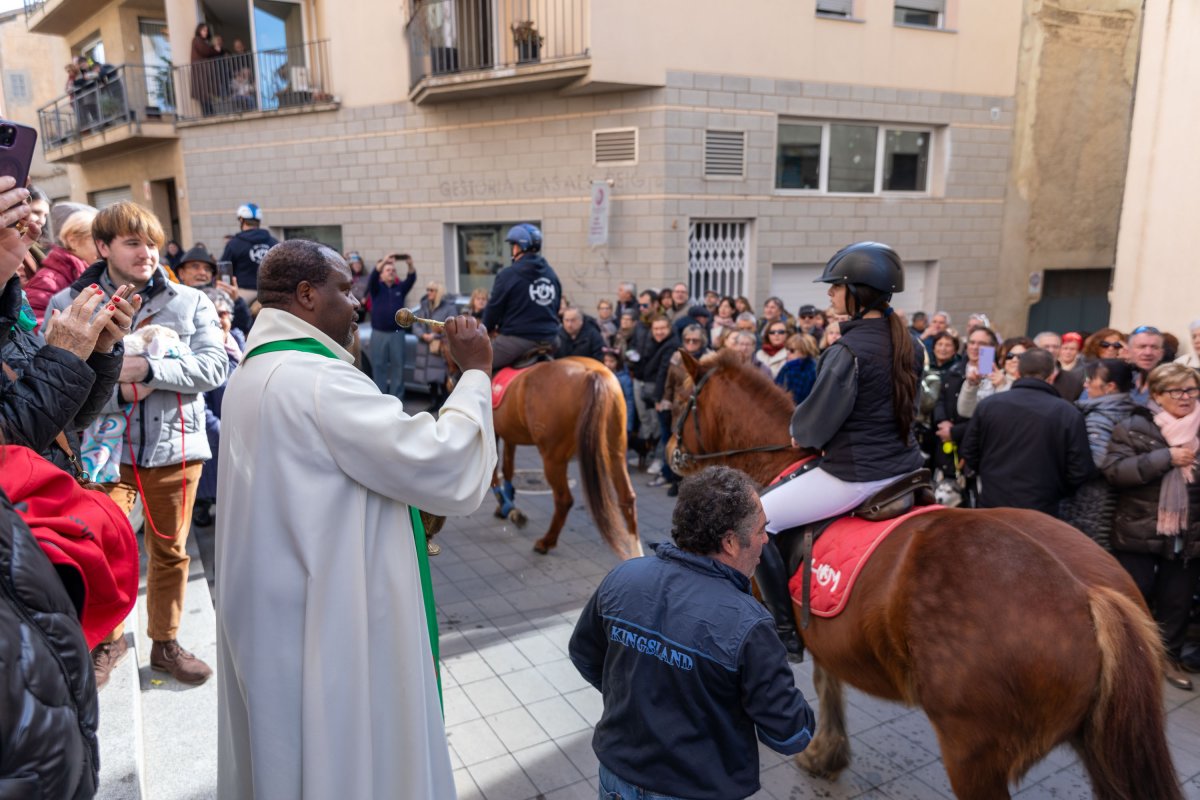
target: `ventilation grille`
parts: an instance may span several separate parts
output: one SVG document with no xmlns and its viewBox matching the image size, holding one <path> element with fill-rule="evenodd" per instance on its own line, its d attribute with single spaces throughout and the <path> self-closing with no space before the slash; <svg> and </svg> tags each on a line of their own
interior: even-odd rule
<svg viewBox="0 0 1200 800">
<path fill-rule="evenodd" d="M 595 130 L 593 139 L 594 163 L 598 165 L 633 164 L 637 162 L 638 153 L 637 148 L 638 128 L 623 128 L 619 129 Z"/>
<path fill-rule="evenodd" d="M 704 163 L 704 177 L 735 178 L 743 178 L 745 173 L 745 131 L 729 131 L 707 130 L 705 134 Z"/>
</svg>

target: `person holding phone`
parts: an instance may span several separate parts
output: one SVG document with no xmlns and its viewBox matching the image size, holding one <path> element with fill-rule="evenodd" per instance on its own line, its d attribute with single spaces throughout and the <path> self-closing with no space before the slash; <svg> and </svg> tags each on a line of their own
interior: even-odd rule
<svg viewBox="0 0 1200 800">
<path fill-rule="evenodd" d="M 988 351 L 982 349 L 978 366 L 974 369 L 968 366 L 964 385 L 957 402 L 957 411 L 961 417 L 970 418 L 978 405 L 985 398 L 1008 390 L 1019 377 L 1018 360 L 1021 354 L 1035 347 L 1033 341 L 1026 337 L 1012 337 L 1005 340 L 996 353 L 994 363 L 988 364 Z"/>
<path fill-rule="evenodd" d="M 835 314 L 849 314 L 851 319 L 841 324 L 842 337 L 822 354 L 812 392 L 795 410 L 790 427 L 793 446 L 825 452 L 821 465 L 765 492 L 761 499 L 768 518 L 767 531 L 778 537 L 802 535 L 804 525 L 848 512 L 896 479 L 921 468 L 924 462 L 915 437 L 918 385 L 923 359 L 906 325 L 889 304 L 894 294 L 904 290 L 904 269 L 900 256 L 889 246 L 875 242 L 861 242 L 842 249 L 831 258 L 817 282 L 830 284 L 828 294 Z M 763 558 L 756 575 L 763 596 L 772 611 L 780 637 L 791 652 L 798 651 L 787 572 L 779 548 L 763 547 Z"/>
<path fill-rule="evenodd" d="M 403 400 L 405 392 L 405 352 L 407 332 L 395 322 L 395 313 L 406 306 L 407 296 L 415 283 L 417 275 L 411 256 L 399 253 L 392 253 L 379 260 L 368 279 L 366 295 L 370 298 L 371 334 L 369 345 L 369 354 L 373 378 L 380 391 Z M 407 274 L 402 280 L 398 273 L 402 264 Z"/>
</svg>

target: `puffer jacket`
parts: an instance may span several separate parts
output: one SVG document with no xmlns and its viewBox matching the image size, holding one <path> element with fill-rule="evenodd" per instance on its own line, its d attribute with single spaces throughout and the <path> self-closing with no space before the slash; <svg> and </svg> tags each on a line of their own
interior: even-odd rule
<svg viewBox="0 0 1200 800">
<path fill-rule="evenodd" d="M 107 354 L 94 353 L 85 361 L 66 350 L 48 345 L 39 333 L 24 329 L 18 322 L 23 301 L 18 279 L 14 276 L 0 293 L 0 358 L 17 379 L 12 381 L 7 370 L 0 369 L 0 431 L 7 442 L 25 446 L 41 454 L 61 468 L 69 470 L 67 456 L 54 444 L 57 433 L 65 432 L 73 451 L 78 452 L 78 433 L 96 418 L 112 393 L 121 369 L 123 346 L 119 343 Z"/>
<path fill-rule="evenodd" d="M 143 302 L 133 322 L 135 329 L 147 325 L 161 325 L 176 331 L 189 352 L 180 358 L 147 356 L 152 376 L 147 382 L 156 391 L 137 403 L 130 416 L 129 433 L 132 447 L 123 448 L 122 461 L 146 468 L 179 464 L 184 460 L 197 463 L 212 457 L 205 429 L 204 393 L 224 384 L 227 374 L 228 362 L 223 343 L 223 334 L 214 305 L 200 290 L 170 282 L 160 266 L 149 284 L 140 292 Z M 101 259 L 87 269 L 73 285 L 52 297 L 47 313 L 66 307 L 85 286 L 97 283 L 109 297 L 118 288 L 108 276 L 106 262 Z M 114 389 L 102 413 L 120 413 L 122 407 L 118 392 Z"/>
<path fill-rule="evenodd" d="M 0 672 L 0 797 L 70 800 L 94 797 L 98 783 L 99 759 L 97 737 L 98 708 L 93 669 L 77 611 L 49 559 L 13 507 L 7 495 L 0 491 L 0 662 L 5 666 Z"/>
<path fill-rule="evenodd" d="M 26 285 L 25 290 L 32 308 L 40 325 L 43 321 L 47 306 L 53 295 L 72 284 L 87 268 L 88 264 L 63 247 L 55 245 L 47 255 L 38 271 Z"/>
<path fill-rule="evenodd" d="M 1117 505 L 1112 534 L 1113 550 L 1170 557 L 1175 555 L 1175 537 L 1158 535 L 1157 522 L 1160 490 L 1163 477 L 1172 469 L 1169 448 L 1149 410 L 1139 405 L 1130 416 L 1114 428 L 1102 469 L 1106 478 L 1118 491 Z M 1186 561 L 1200 556 L 1200 479 L 1188 485 L 1189 506 L 1187 528 L 1179 535 L 1182 547 L 1180 554 Z"/>
<path fill-rule="evenodd" d="M 1111 549 L 1111 530 L 1117 502 L 1117 490 L 1101 475 L 1089 480 L 1079 487 L 1075 494 L 1065 499 L 1060 506 L 1059 517 L 1092 538 L 1105 549 Z M 1084 415 L 1089 444 L 1094 461 L 1098 468 L 1103 465 L 1115 426 L 1130 416 L 1136 407 L 1126 392 L 1076 401 L 1076 405 Z"/>
</svg>

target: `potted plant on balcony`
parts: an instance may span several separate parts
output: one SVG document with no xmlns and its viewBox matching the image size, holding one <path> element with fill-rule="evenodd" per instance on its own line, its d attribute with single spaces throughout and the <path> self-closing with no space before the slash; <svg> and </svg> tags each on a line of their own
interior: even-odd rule
<svg viewBox="0 0 1200 800">
<path fill-rule="evenodd" d="M 511 23 L 511 28 L 518 57 L 518 63 L 536 62 L 540 60 L 540 47 L 544 40 L 537 30 L 535 22 L 531 20 L 523 20 Z"/>
</svg>

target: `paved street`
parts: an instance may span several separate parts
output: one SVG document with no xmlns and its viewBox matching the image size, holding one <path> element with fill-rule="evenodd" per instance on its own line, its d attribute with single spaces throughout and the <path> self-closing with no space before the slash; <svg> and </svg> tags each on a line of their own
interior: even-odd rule
<svg viewBox="0 0 1200 800">
<path fill-rule="evenodd" d="M 494 517 L 491 498 L 471 517 L 450 520 L 439 538 L 443 553 L 431 560 L 439 609 L 446 720 L 460 798 L 467 800 L 590 800 L 596 797 L 596 761 L 589 741 L 601 711 L 601 696 L 578 675 L 566 656 L 568 639 L 583 604 L 600 580 L 618 562 L 594 531 L 577 488 L 575 504 L 556 550 L 546 557 L 533 553 L 531 543 L 543 533 L 553 506 L 549 494 L 521 493 L 517 503 L 531 518 L 524 531 Z M 874 699 L 850 689 L 848 715 L 853 751 L 853 765 L 836 783 L 810 778 L 786 759 L 760 746 L 763 789 L 755 799 L 802 800 L 809 798 L 889 798 L 907 800 L 952 797 L 931 728 L 921 712 Z M 1188 798 L 1200 800 L 1200 696 L 1166 687 L 1170 741 Z M 1088 782 L 1070 750 L 1060 749 L 1032 770 L 1017 792 L 1019 798 L 1091 798 Z M 663 489 L 646 487 L 648 475 L 634 475 L 643 542 L 667 539 L 673 501 Z M 793 667 L 806 697 L 813 699 L 810 662 Z M 534 448 L 521 448 L 517 468 L 537 470 L 540 465 Z"/>
</svg>

